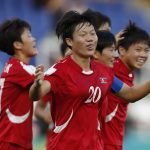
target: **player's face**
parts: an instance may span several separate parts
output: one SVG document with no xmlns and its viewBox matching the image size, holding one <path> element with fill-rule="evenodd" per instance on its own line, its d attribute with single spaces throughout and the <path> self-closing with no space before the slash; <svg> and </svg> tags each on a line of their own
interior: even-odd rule
<svg viewBox="0 0 150 150">
<path fill-rule="evenodd" d="M 72 54 L 75 55 L 86 58 L 88 58 L 92 56 L 93 56 L 94 53 L 96 48 L 97 42 L 97 38 L 98 40 L 94 27 L 88 23 L 86 23 L 82 24 L 84 23 L 77 25 L 73 34 L 73 38 L 71 39 L 70 40 L 70 44 L 72 48 Z"/>
<path fill-rule="evenodd" d="M 34 37 L 32 36 L 31 32 L 27 29 L 26 28 L 21 36 L 22 42 L 22 48 L 21 46 L 22 51 L 24 54 L 25 55 L 28 57 L 30 57 L 34 56 L 38 53 L 36 47 L 36 41 Z"/>
<path fill-rule="evenodd" d="M 116 53 L 115 45 L 114 44 L 110 47 L 107 47 L 103 49 L 102 53 L 101 53 L 97 51 L 96 52 L 95 54 L 98 56 L 96 56 L 97 60 L 99 60 L 103 62 L 103 63 L 110 67 L 113 67 L 114 61 L 115 61 Z"/>
<path fill-rule="evenodd" d="M 143 43 L 136 43 L 138 44 L 131 45 L 128 50 L 129 51 L 126 51 L 123 57 L 124 62 L 125 62 L 129 69 L 130 68 L 131 70 L 136 69 L 140 69 L 145 63 L 148 58 L 149 54 L 149 46 L 147 44 Z"/>
</svg>

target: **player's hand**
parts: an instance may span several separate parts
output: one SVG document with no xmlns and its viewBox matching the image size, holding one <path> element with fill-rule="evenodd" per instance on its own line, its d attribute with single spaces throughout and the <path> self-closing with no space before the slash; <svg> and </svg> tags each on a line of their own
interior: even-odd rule
<svg viewBox="0 0 150 150">
<path fill-rule="evenodd" d="M 37 86 L 38 86 L 42 85 L 44 78 L 44 66 L 43 65 L 39 65 L 36 67 L 35 76 L 35 81 L 34 81 Z"/>
<path fill-rule="evenodd" d="M 117 43 L 119 43 L 117 42 L 121 40 L 125 38 L 122 36 L 125 32 L 126 31 L 122 30 L 116 34 L 115 37 Z"/>
</svg>

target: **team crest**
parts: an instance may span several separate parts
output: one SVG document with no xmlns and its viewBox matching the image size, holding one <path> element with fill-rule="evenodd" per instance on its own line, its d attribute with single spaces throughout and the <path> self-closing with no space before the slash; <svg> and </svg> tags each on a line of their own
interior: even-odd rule
<svg viewBox="0 0 150 150">
<path fill-rule="evenodd" d="M 105 77 L 100 77 L 100 80 L 101 84 L 106 84 L 107 82 L 107 78 Z"/>
</svg>

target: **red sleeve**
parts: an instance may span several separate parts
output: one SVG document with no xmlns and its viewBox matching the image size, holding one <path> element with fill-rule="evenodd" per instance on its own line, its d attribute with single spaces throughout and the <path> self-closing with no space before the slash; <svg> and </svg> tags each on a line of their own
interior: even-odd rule
<svg viewBox="0 0 150 150">
<path fill-rule="evenodd" d="M 50 68 L 45 72 L 45 76 L 44 79 L 49 81 L 51 85 L 51 92 L 52 92 L 56 93 L 60 88 L 60 84 L 62 84 L 62 80 L 63 82 L 62 78 L 64 75 L 62 70 L 62 66 L 60 65 L 55 65 L 57 66 L 53 66 Z"/>
<path fill-rule="evenodd" d="M 10 69 L 9 73 L 8 74 L 8 79 L 9 81 L 14 83 L 20 86 L 25 88 L 26 87 L 33 83 L 34 79 L 35 67 L 34 67 L 30 65 L 26 65 L 21 62 L 14 64 L 13 65 Z"/>
<path fill-rule="evenodd" d="M 52 98 L 53 97 L 49 94 L 48 94 L 42 98 L 42 100 L 45 104 L 49 102 L 51 102 Z"/>
</svg>

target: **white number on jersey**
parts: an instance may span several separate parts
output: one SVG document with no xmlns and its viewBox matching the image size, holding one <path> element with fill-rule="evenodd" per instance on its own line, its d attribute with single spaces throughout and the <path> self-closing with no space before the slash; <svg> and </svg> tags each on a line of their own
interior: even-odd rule
<svg viewBox="0 0 150 150">
<path fill-rule="evenodd" d="M 92 85 L 89 89 L 90 96 L 89 97 L 85 102 L 86 103 L 93 103 L 91 102 L 95 103 L 99 101 L 101 97 L 101 89 L 98 87 L 94 88 Z"/>
<path fill-rule="evenodd" d="M 4 78 L 0 78 L 0 114 L 1 112 L 1 105 L 2 97 L 2 93 L 4 85 L 5 79 Z"/>
</svg>

